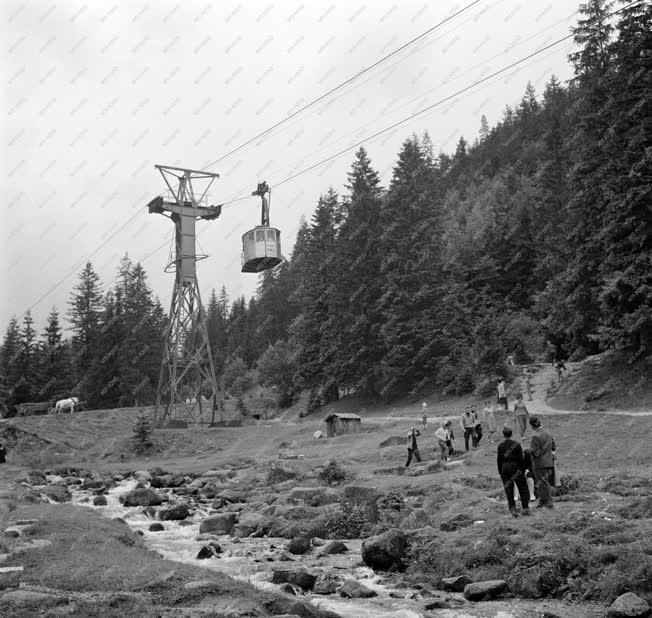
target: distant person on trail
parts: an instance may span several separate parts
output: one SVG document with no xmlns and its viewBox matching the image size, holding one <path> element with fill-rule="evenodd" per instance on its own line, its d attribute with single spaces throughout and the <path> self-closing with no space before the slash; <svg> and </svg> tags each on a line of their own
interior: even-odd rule
<svg viewBox="0 0 652 618">
<path fill-rule="evenodd" d="M 526 367 L 523 371 L 523 375 L 525 388 L 528 398 L 528 401 L 532 401 L 531 380 L 531 373 Z"/>
<path fill-rule="evenodd" d="M 487 400 L 483 409 L 483 420 L 485 425 L 488 432 L 488 438 L 492 444 L 494 442 L 494 437 L 497 430 L 497 425 L 495 417 L 493 405 Z"/>
<path fill-rule="evenodd" d="M 517 401 L 514 406 L 514 415 L 521 434 L 521 438 L 524 438 L 526 433 L 527 427 L 527 423 L 529 416 L 529 412 L 526 406 L 523 401 L 523 397 L 520 393 L 517 397 Z"/>
<path fill-rule="evenodd" d="M 460 418 L 460 425 L 464 433 L 465 450 L 468 454 L 469 448 L 469 438 L 475 433 L 476 419 L 475 415 L 471 411 L 468 406 L 463 413 Z M 475 437 L 472 441 L 475 442 Z"/>
<path fill-rule="evenodd" d="M 553 508 L 551 489 L 553 483 L 555 451 L 556 447 L 554 439 L 548 432 L 543 429 L 540 419 L 533 415 L 529 420 L 531 426 L 535 432 L 531 440 L 530 454 L 532 461 L 532 467 L 534 475 L 535 487 L 539 497 L 538 507 Z"/>
<path fill-rule="evenodd" d="M 567 369 L 563 360 L 559 360 L 555 362 L 555 367 L 558 381 L 561 381 L 563 373 L 567 371 Z"/>
<path fill-rule="evenodd" d="M 437 445 L 440 451 L 440 456 L 442 461 L 448 461 L 448 456 L 449 450 L 448 445 L 450 441 L 450 429 L 453 424 L 449 421 L 444 421 L 441 425 L 435 432 L 435 436 L 437 440 Z"/>
<path fill-rule="evenodd" d="M 446 442 L 448 449 L 448 456 L 451 457 L 454 455 L 454 441 L 455 441 L 453 429 L 452 422 L 448 421 L 448 428 L 449 438 Z"/>
<path fill-rule="evenodd" d="M 507 357 L 506 360 L 506 364 L 509 366 L 513 367 L 515 366 L 514 359 L 514 353 L 510 353 Z"/>
<path fill-rule="evenodd" d="M 499 377 L 497 387 L 497 400 L 498 404 L 502 405 L 504 410 L 508 411 L 508 402 L 506 394 L 506 389 L 504 381 L 501 377 L 500 379 Z"/>
<path fill-rule="evenodd" d="M 0 443 L 0 464 L 5 463 L 6 463 L 6 456 L 7 452 L 5 447 L 3 443 Z"/>
<path fill-rule="evenodd" d="M 476 448 L 478 447 L 483 435 L 482 423 L 483 419 L 479 416 L 475 405 L 471 405 L 471 411 L 475 418 L 476 422 L 474 430 L 474 434 L 472 435 L 473 441 L 473 447 Z"/>
<path fill-rule="evenodd" d="M 423 401 L 422 406 L 422 420 L 424 429 L 427 425 L 427 403 Z"/>
<path fill-rule="evenodd" d="M 422 460 L 420 454 L 416 438 L 418 436 L 420 436 L 420 431 L 413 426 L 408 434 L 409 447 L 408 445 L 408 457 L 406 462 L 405 467 L 409 466 L 411 462 L 413 457 L 416 459 L 417 463 L 421 463 Z"/>
<path fill-rule="evenodd" d="M 518 517 L 519 514 L 516 508 L 514 486 L 516 486 L 520 496 L 523 515 L 529 515 L 529 493 L 526 481 L 524 456 L 521 444 L 512 439 L 512 430 L 508 427 L 504 427 L 502 432 L 505 439 L 498 445 L 497 452 L 497 465 L 507 499 L 509 510 L 513 517 Z"/>
</svg>

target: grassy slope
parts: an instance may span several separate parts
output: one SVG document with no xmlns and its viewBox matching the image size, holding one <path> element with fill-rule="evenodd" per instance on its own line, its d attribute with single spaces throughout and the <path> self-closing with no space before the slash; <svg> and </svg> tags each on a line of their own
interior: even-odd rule
<svg viewBox="0 0 652 618">
<path fill-rule="evenodd" d="M 652 385 L 649 380 L 652 357 L 640 358 L 635 354 L 627 354 L 620 352 L 613 352 L 589 357 L 581 362 L 568 364 L 572 374 L 562 384 L 553 386 L 549 391 L 548 402 L 552 407 L 567 410 L 631 410 L 652 411 Z"/>
<path fill-rule="evenodd" d="M 288 612 L 312 618 L 326 617 L 326 613 L 289 598 L 259 591 L 244 582 L 239 582 L 215 572 L 162 559 L 144 547 L 142 539 L 121 522 L 107 519 L 90 509 L 68 505 L 22 505 L 11 516 L 17 519 L 38 519 L 37 523 L 30 535 L 35 538 L 48 540 L 52 543 L 47 548 L 26 550 L 12 555 L 2 566 L 24 566 L 23 584 L 28 587 L 42 587 L 62 592 L 85 593 L 121 593 L 117 596 L 71 595 L 77 608 L 72 615 L 115 615 L 138 615 L 149 616 L 160 615 L 163 609 L 190 607 L 207 602 L 216 615 L 243 616 L 270 616 Z M 209 580 L 212 584 L 209 591 L 198 592 L 184 589 L 183 583 Z M 154 580 L 174 572 L 172 576 L 157 585 L 150 585 Z"/>
</svg>

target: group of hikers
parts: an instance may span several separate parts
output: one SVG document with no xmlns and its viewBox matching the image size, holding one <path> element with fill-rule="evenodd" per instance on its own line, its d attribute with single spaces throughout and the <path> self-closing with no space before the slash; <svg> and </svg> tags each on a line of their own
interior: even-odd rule
<svg viewBox="0 0 652 618">
<path fill-rule="evenodd" d="M 518 394 L 512 410 L 512 420 L 506 417 L 502 433 L 502 438 L 497 447 L 497 466 L 507 498 L 510 513 L 516 518 L 519 514 L 515 501 L 520 498 L 521 514 L 529 515 L 530 502 L 538 499 L 538 507 L 553 508 L 552 489 L 555 483 L 555 443 L 553 437 L 544 429 L 540 418 L 530 415 L 522 394 Z M 474 404 L 467 406 L 459 417 L 459 424 L 464 440 L 465 452 L 478 449 L 486 431 L 486 442 L 495 443 L 497 431 L 496 411 L 491 401 L 486 401 L 483 409 L 479 412 Z M 434 432 L 435 443 L 434 448 L 443 462 L 455 456 L 453 421 L 444 419 Z M 413 426 L 408 434 L 408 456 L 405 466 L 409 466 L 413 459 L 421 463 L 417 439 L 422 432 Z M 497 398 L 500 409 L 509 412 L 503 379 L 498 381 Z M 529 448 L 524 448 L 521 444 L 525 439 L 528 426 L 533 430 Z M 427 405 L 424 401 L 422 405 L 422 416 L 424 431 L 427 426 Z M 512 437 L 515 430 L 519 433 L 520 442 Z"/>
</svg>

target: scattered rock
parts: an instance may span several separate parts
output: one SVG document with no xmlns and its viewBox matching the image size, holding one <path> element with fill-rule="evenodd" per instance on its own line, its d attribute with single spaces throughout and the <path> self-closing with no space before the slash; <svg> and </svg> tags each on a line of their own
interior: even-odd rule
<svg viewBox="0 0 652 618">
<path fill-rule="evenodd" d="M 232 532 L 233 536 L 245 537 L 249 536 L 264 522 L 265 518 L 261 513 L 255 512 L 240 513 L 238 517 L 237 524 L 234 525 Z"/>
<path fill-rule="evenodd" d="M 137 471 L 133 473 L 133 477 L 138 481 L 143 483 L 151 481 L 152 476 L 149 472 L 141 470 L 142 471 Z"/>
<path fill-rule="evenodd" d="M 335 593 L 341 584 L 341 579 L 335 575 L 327 573 L 318 575 L 313 587 L 313 593 L 323 595 L 327 595 Z"/>
<path fill-rule="evenodd" d="M 646 601 L 633 593 L 627 592 L 616 599 L 607 611 L 607 618 L 643 618 L 649 616 L 651 612 L 650 607 Z"/>
<path fill-rule="evenodd" d="M 290 554 L 301 555 L 307 553 L 311 547 L 311 543 L 310 538 L 304 535 L 297 535 L 288 543 L 287 550 Z"/>
<path fill-rule="evenodd" d="M 155 506 L 160 505 L 163 501 L 161 495 L 149 488 L 139 488 L 133 490 L 126 495 L 124 499 L 124 506 Z"/>
<path fill-rule="evenodd" d="M 278 569 L 273 571 L 272 578 L 272 583 L 276 584 L 287 583 L 293 584 L 299 587 L 303 590 L 312 590 L 316 580 L 316 576 L 302 569 L 291 570 L 289 569 Z"/>
<path fill-rule="evenodd" d="M 164 530 L 164 526 L 160 523 L 156 522 L 151 524 L 148 529 L 153 532 L 163 531 Z"/>
<path fill-rule="evenodd" d="M 549 560 L 541 559 L 539 563 L 529 567 L 520 569 L 517 567 L 513 570 L 508 579 L 508 586 L 511 592 L 520 597 L 538 599 L 554 593 L 563 584 L 565 580 L 555 560 Z"/>
<path fill-rule="evenodd" d="M 178 525 L 181 526 L 185 527 L 186 526 L 192 526 L 193 524 L 193 522 L 188 520 L 181 520 L 183 521 L 179 521 Z"/>
<path fill-rule="evenodd" d="M 367 538 L 363 541 L 361 550 L 362 558 L 365 564 L 375 570 L 387 570 L 393 567 L 403 569 L 403 561 L 406 555 L 408 547 L 407 539 L 404 533 L 397 528 L 393 528 L 379 535 Z"/>
<path fill-rule="evenodd" d="M 20 582 L 24 567 L 20 566 L 15 567 L 6 567 L 0 568 L 0 590 L 3 590 L 15 588 L 19 588 Z"/>
<path fill-rule="evenodd" d="M 101 479 L 89 478 L 84 478 L 84 479 L 81 485 L 81 489 L 97 489 L 101 488 L 105 486 L 105 482 Z"/>
<path fill-rule="evenodd" d="M 294 585 L 287 582 L 280 586 L 280 589 L 287 594 L 289 594 L 295 596 L 299 596 L 301 593 L 301 589 L 297 586 Z"/>
<path fill-rule="evenodd" d="M 93 501 L 93 505 L 96 506 L 106 506 L 107 504 L 107 500 L 106 496 L 102 495 L 94 497 Z"/>
<path fill-rule="evenodd" d="M 240 493 L 232 489 L 225 489 L 219 493 L 215 496 L 226 502 L 234 503 L 235 502 L 246 502 L 246 498 Z"/>
<path fill-rule="evenodd" d="M 159 512 L 159 517 L 162 521 L 175 520 L 182 520 L 187 518 L 190 514 L 188 507 L 184 504 L 178 504 L 168 509 L 164 509 Z"/>
<path fill-rule="evenodd" d="M 233 513 L 228 513 L 224 514 L 220 514 L 205 520 L 200 524 L 200 533 L 229 534 L 232 530 L 236 521 L 236 515 Z"/>
<path fill-rule="evenodd" d="M 69 477 L 65 477 L 59 482 L 65 486 L 80 485 L 82 484 L 82 479 L 78 478 L 79 477 L 67 476 Z"/>
<path fill-rule="evenodd" d="M 459 576 L 442 578 L 441 583 L 441 588 L 446 591 L 451 592 L 463 592 L 465 588 L 468 584 L 472 583 L 474 581 L 467 575 L 461 575 Z"/>
<path fill-rule="evenodd" d="M 376 592 L 356 580 L 349 579 L 344 581 L 339 591 L 340 596 L 347 598 L 370 598 L 378 596 Z"/>
<path fill-rule="evenodd" d="M 316 439 L 320 439 L 324 437 L 324 435 L 322 431 L 320 430 L 318 430 L 313 433 L 313 438 Z"/>
<path fill-rule="evenodd" d="M 349 551 L 349 548 L 341 541 L 332 541 L 327 543 L 320 552 L 320 555 L 332 555 L 345 553 Z"/>
<path fill-rule="evenodd" d="M 454 531 L 459 529 L 465 527 L 472 525 L 474 520 L 465 514 L 459 514 L 448 520 L 440 525 L 440 529 L 443 531 Z"/>
<path fill-rule="evenodd" d="M 199 560 L 212 558 L 218 556 L 219 551 L 217 551 L 215 547 L 209 544 L 210 545 L 204 545 L 199 551 L 196 557 Z M 219 544 L 217 547 L 219 548 Z"/>
<path fill-rule="evenodd" d="M 470 583 L 466 585 L 463 592 L 466 599 L 470 601 L 481 601 L 495 598 L 506 590 L 507 585 L 505 580 L 491 580 L 487 581 Z"/>
</svg>

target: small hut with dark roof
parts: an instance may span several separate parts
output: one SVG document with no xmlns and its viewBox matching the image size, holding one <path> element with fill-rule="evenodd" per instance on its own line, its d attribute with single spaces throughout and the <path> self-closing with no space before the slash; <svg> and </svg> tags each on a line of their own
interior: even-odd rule
<svg viewBox="0 0 652 618">
<path fill-rule="evenodd" d="M 360 431 L 361 421 L 361 417 L 355 414 L 349 413 L 333 413 L 324 419 L 326 426 L 326 432 L 327 438 L 346 433 L 355 433 Z"/>
</svg>

